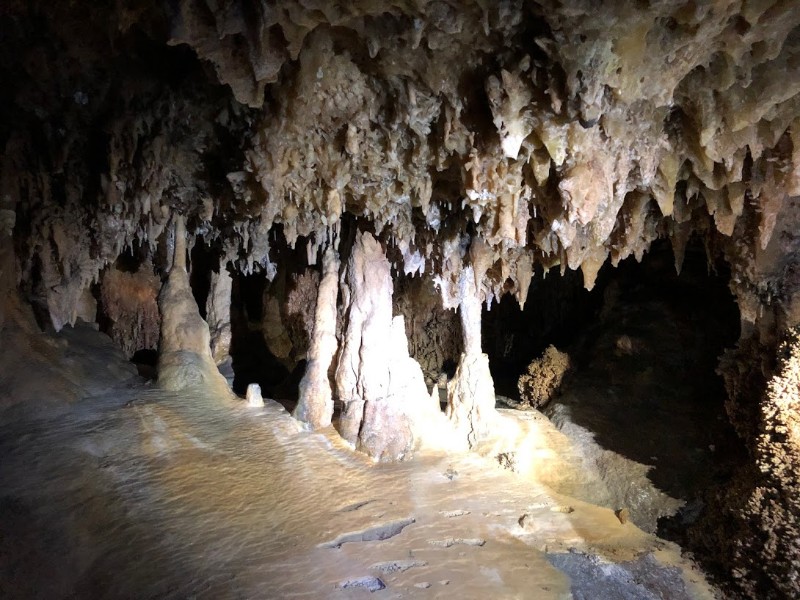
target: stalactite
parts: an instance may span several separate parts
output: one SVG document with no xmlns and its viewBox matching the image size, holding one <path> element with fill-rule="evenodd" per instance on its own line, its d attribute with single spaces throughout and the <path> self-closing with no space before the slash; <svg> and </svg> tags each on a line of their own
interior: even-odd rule
<svg viewBox="0 0 800 600">
<path fill-rule="evenodd" d="M 96 3 L 32 0 L 3 6 L 0 72 L 9 89 L 2 102 L 6 122 L 0 136 L 0 291 L 12 271 L 21 291 L 57 331 L 80 318 L 92 320 L 94 287 L 126 248 L 145 248 L 156 278 L 169 270 L 168 224 L 172 214 L 185 214 L 189 237 L 201 236 L 223 246 L 232 271 L 277 280 L 306 266 L 287 266 L 283 251 L 305 241 L 306 261 L 314 265 L 327 231 L 352 218 L 385 242 L 386 255 L 370 233 L 360 236 L 340 284 L 342 338 L 333 394 L 345 403 L 340 428 L 345 438 L 375 456 L 398 457 L 412 447 L 416 407 L 396 417 L 395 378 L 383 359 L 390 354 L 412 382 L 417 375 L 392 314 L 392 268 L 439 285 L 442 311 L 460 307 L 465 349 L 449 394 L 448 414 L 470 444 L 478 443 L 491 422 L 491 383 L 478 336 L 480 308 L 511 292 L 524 305 L 532 274 L 555 266 L 582 271 L 586 288 L 592 288 L 603 265 L 643 255 L 657 238 L 670 238 L 679 271 L 688 240 L 695 235 L 731 265 L 731 286 L 741 309 L 743 337 L 758 335 L 766 342 L 800 321 L 798 304 L 800 131 L 799 14 L 795 1 L 698 3 L 648 2 L 646 9 L 629 3 L 482 1 L 321 3 L 274 0 L 254 9 L 242 0 Z M 190 297 L 181 250 L 160 298 L 162 382 L 215 378 L 213 364 L 227 353 L 226 274 L 214 279 L 208 308 L 213 354 Z M 308 343 L 295 344 L 286 304 L 295 302 L 293 322 L 307 321 L 315 277 L 309 269 L 298 293 L 266 301 L 266 339 L 288 369 L 301 360 Z M 321 364 L 307 372 L 305 416 L 313 426 L 327 424 L 328 401 L 324 391 L 320 417 L 310 407 L 325 374 Z M 328 359 L 331 327 L 312 335 L 313 353 Z M 151 344 L 154 318 L 151 306 L 142 316 Z M 445 350 L 431 352 L 431 364 L 457 347 L 448 336 Z M 137 324 L 127 307 L 118 320 Z M 116 336 L 123 348 L 134 335 Z M 405 392 L 416 399 L 416 382 Z M 387 429 L 388 414 L 399 424 Z"/>
</svg>

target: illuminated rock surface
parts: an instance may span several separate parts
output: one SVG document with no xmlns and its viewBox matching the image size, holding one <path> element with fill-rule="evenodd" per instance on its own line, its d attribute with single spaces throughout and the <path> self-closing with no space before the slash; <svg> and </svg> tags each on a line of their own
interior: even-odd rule
<svg viewBox="0 0 800 600">
<path fill-rule="evenodd" d="M 726 392 L 725 415 L 747 449 L 739 471 L 704 500 L 706 514 L 686 542 L 715 573 L 728 595 L 798 597 L 795 485 L 777 464 L 794 465 L 798 441 L 791 433 L 799 410 L 792 396 L 791 360 L 779 346 L 800 322 L 800 8 L 795 0 L 596 2 L 321 0 L 126 2 L 109 3 L 8 0 L 0 9 L 0 315 L 0 356 L 19 369 L 2 373 L 11 403 L 24 380 L 40 373 L 9 355 L 36 350 L 44 363 L 56 359 L 39 330 L 54 334 L 81 322 L 96 323 L 130 359 L 158 350 L 158 384 L 165 393 L 193 389 L 222 398 L 229 394 L 222 368 L 239 394 L 256 382 L 268 396 L 291 400 L 296 418 L 322 433 L 302 433 L 302 439 L 332 439 L 331 423 L 348 443 L 375 459 L 392 462 L 432 450 L 493 449 L 504 422 L 495 407 L 494 346 L 508 359 L 526 326 L 486 335 L 482 327 L 503 322 L 486 309 L 539 311 L 542 331 L 567 330 L 575 321 L 561 312 L 571 298 L 538 293 L 547 277 L 575 277 L 612 307 L 611 270 L 668 243 L 677 273 L 698 246 L 711 270 L 723 266 L 739 315 L 738 337 L 717 364 Z M 363 573 L 347 573 L 335 593 L 369 593 L 378 583 Z M 499 449 L 495 459 L 516 471 L 527 462 L 516 451 Z M 82 396 L 90 378 L 79 377 L 52 404 Z M 635 354 L 636 336 L 622 332 L 617 350 Z M 764 549 L 752 547 L 753 531 L 767 540 Z M 527 366 L 547 343 L 520 358 Z M 594 563 L 563 562 L 592 572 Z"/>
<path fill-rule="evenodd" d="M 186 597 L 209 594 L 218 598 L 248 597 L 361 598 L 370 593 L 359 584 L 381 579 L 388 597 L 513 597 L 562 598 L 570 592 L 570 566 L 560 562 L 583 559 L 616 570 L 611 576 L 594 575 L 597 585 L 611 585 L 646 598 L 668 585 L 677 598 L 712 598 L 712 590 L 674 545 L 619 523 L 612 510 L 579 501 L 553 489 L 586 486 L 589 477 L 558 459 L 569 454 L 569 442 L 545 420 L 515 426 L 522 437 L 540 450 L 550 449 L 551 459 L 538 460 L 533 473 L 521 478 L 474 454 L 429 454 L 412 461 L 374 465 L 349 449 L 335 432 L 309 433 L 275 401 L 255 410 L 227 398 L 194 392 L 166 392 L 143 385 L 110 340 L 83 324 L 55 336 L 28 334 L 30 345 L 14 357 L 5 352 L 0 360 L 3 376 L 0 436 L 3 520 L 0 524 L 0 591 L 4 597 Z M 7 378 L 9 367 L 36 365 L 44 381 Z M 651 567 L 634 585 L 629 581 L 642 560 Z M 517 521 L 525 513 L 536 527 L 523 529 Z"/>
</svg>

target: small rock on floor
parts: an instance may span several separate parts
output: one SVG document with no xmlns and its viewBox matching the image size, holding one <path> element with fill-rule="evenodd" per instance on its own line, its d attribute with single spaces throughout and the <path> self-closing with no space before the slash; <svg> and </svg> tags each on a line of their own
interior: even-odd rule
<svg viewBox="0 0 800 600">
<path fill-rule="evenodd" d="M 340 583 L 338 587 L 342 589 L 363 588 L 371 592 L 382 590 L 386 587 L 382 580 L 379 578 L 371 576 L 367 576 L 354 579 L 346 580 Z"/>
</svg>

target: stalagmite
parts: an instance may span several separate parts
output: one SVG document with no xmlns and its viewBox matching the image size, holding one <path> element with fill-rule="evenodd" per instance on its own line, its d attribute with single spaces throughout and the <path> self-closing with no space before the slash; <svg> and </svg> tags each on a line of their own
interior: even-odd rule
<svg viewBox="0 0 800 600">
<path fill-rule="evenodd" d="M 391 267 L 379 242 L 369 233 L 358 232 L 356 236 L 342 289 L 345 300 L 344 311 L 347 321 L 336 374 L 336 393 L 345 406 L 340 420 L 340 432 L 344 438 L 375 459 L 392 460 L 403 458 L 414 447 L 414 412 L 430 404 L 421 369 L 408 355 L 403 318 L 392 318 L 392 290 Z"/>
<path fill-rule="evenodd" d="M 475 274 L 471 265 L 462 270 L 459 282 L 460 301 L 459 310 L 461 317 L 464 345 L 464 351 L 461 357 L 454 377 L 448 384 L 447 393 L 448 399 L 447 414 L 457 431 L 459 436 L 472 447 L 488 434 L 496 417 L 494 385 L 490 371 L 488 356 L 481 351 L 481 301 L 475 281 Z"/>
<path fill-rule="evenodd" d="M 368 0 L 329 3 L 322 0 L 118 2 L 6 0 L 0 9 L 0 78 L 7 89 L 0 103 L 0 294 L 14 287 L 42 329 L 61 331 L 81 319 L 95 322 L 127 355 L 160 344 L 160 383 L 169 389 L 204 384 L 227 393 L 214 365 L 226 361 L 233 339 L 260 375 L 237 373 L 239 382 L 262 381 L 294 398 L 300 361 L 308 360 L 295 415 L 314 429 L 329 425 L 335 400 L 345 404 L 338 427 L 346 440 L 377 458 L 405 457 L 421 438 L 423 414 L 435 421 L 436 399 L 420 394 L 418 358 L 430 383 L 450 374 L 447 417 L 466 447 L 496 433 L 493 384 L 481 345 L 481 312 L 513 293 L 522 307 L 551 268 L 582 273 L 585 287 L 602 297 L 611 270 L 629 257 L 640 261 L 653 245 L 670 240 L 676 269 L 691 265 L 696 241 L 705 246 L 711 268 L 723 261 L 740 314 L 742 347 L 760 361 L 774 355 L 780 335 L 800 323 L 800 16 L 797 0 L 604 2 L 539 0 Z M 762 565 L 789 561 L 790 553 L 760 554 L 744 564 L 729 550 L 723 568 L 736 572 L 739 591 L 763 584 L 762 596 L 800 597 L 800 582 L 770 583 Z M 312 267 L 333 230 L 341 237 L 341 261 L 329 247 L 321 270 Z M 184 243 L 202 238 L 193 274 L 186 277 Z M 739 399 L 730 392 L 731 414 L 764 404 L 764 395 Z M 166 239 L 175 214 L 176 235 L 174 267 Z M 207 294 L 208 329 L 194 304 Z M 251 327 L 260 317 L 265 345 Z M 743 468 L 756 468 L 753 452 Z"/>
<path fill-rule="evenodd" d="M 231 295 L 232 281 L 231 276 L 225 265 L 221 265 L 219 270 L 211 273 L 210 289 L 206 305 L 206 318 L 210 333 L 210 345 L 213 359 L 218 366 L 230 359 L 231 333 Z"/>
<path fill-rule="evenodd" d="M 179 390 L 189 388 L 207 388 L 225 396 L 229 394 L 226 380 L 218 371 L 211 354 L 209 328 L 199 313 L 197 305 L 192 293 L 186 268 L 186 237 L 184 217 L 175 217 L 173 262 L 167 280 L 162 289 L 159 298 L 159 307 L 161 311 L 161 334 L 158 364 L 158 381 L 160 386 L 169 390 Z"/>
<path fill-rule="evenodd" d="M 347 322 L 336 372 L 337 395 L 344 405 L 340 423 L 340 432 L 347 441 L 354 444 L 358 441 L 364 415 L 364 406 L 367 401 L 384 401 L 388 394 L 388 368 L 381 350 L 390 333 L 392 311 L 391 302 L 392 291 L 391 268 L 380 245 L 371 234 L 358 232 L 354 243 L 342 287 L 343 309 Z"/>
<path fill-rule="evenodd" d="M 299 401 L 294 413 L 295 417 L 305 422 L 313 429 L 330 426 L 333 413 L 333 398 L 329 373 L 332 362 L 337 350 L 336 327 L 336 313 L 338 290 L 339 266 L 340 262 L 335 247 L 331 243 L 324 252 L 323 261 L 323 275 L 319 286 L 311 345 L 309 349 L 306 370 L 299 388 Z"/>
<path fill-rule="evenodd" d="M 261 389 L 260 385 L 252 383 L 248 385 L 246 392 L 246 398 L 248 406 L 252 408 L 259 408 L 264 406 L 264 400 L 262 396 Z"/>
</svg>

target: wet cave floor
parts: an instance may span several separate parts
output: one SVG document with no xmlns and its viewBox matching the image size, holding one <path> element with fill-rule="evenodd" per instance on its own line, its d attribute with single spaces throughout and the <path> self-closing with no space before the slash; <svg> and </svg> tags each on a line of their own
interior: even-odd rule
<svg viewBox="0 0 800 600">
<path fill-rule="evenodd" d="M 702 598 L 714 595 L 697 566 L 680 556 L 679 547 L 617 519 L 613 510 L 563 494 L 564 490 L 586 491 L 590 478 L 575 464 L 575 447 L 542 416 L 503 411 L 503 418 L 519 435 L 497 440 L 483 452 L 455 455 L 421 453 L 408 462 L 376 465 L 344 446 L 333 430 L 311 433 L 303 430 L 278 403 L 268 402 L 264 409 L 248 409 L 242 402 L 194 393 L 165 393 L 146 384 L 101 335 L 86 326 L 54 336 L 36 333 L 29 344 L 12 337 L 18 352 L 3 354 L 3 408 L 0 420 L 0 478 L 3 482 L 0 534 L 0 596 L 6 598 L 337 598 L 379 597 L 462 598 Z M 530 467 L 513 472 L 498 465 L 497 454 L 529 456 Z"/>
</svg>

